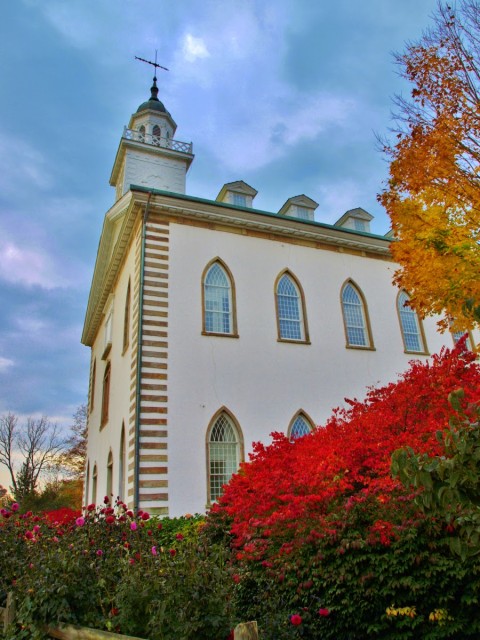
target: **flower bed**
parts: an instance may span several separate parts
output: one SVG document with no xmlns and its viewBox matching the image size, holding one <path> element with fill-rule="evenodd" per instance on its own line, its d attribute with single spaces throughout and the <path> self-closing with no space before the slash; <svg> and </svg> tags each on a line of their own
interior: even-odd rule
<svg viewBox="0 0 480 640">
<path fill-rule="evenodd" d="M 225 638 L 232 627 L 231 603 L 228 594 L 232 579 L 225 569 L 225 552 L 221 547 L 208 545 L 201 537 L 203 517 L 189 517 L 158 520 L 141 511 L 134 514 L 120 501 L 112 506 L 107 497 L 103 506 L 88 505 L 82 513 L 19 514 L 16 505 L 2 513 L 0 520 L 0 591 L 13 591 L 17 602 L 16 626 L 10 628 L 8 638 L 35 640 L 46 637 L 45 628 L 52 625 L 76 625 L 155 640 L 186 638 Z"/>
</svg>

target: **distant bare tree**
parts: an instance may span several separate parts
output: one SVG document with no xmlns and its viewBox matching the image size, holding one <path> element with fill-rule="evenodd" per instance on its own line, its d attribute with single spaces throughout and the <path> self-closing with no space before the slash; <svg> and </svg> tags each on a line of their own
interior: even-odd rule
<svg viewBox="0 0 480 640">
<path fill-rule="evenodd" d="M 43 417 L 38 419 L 28 418 L 25 424 L 19 426 L 18 417 L 11 413 L 0 417 L 0 463 L 6 467 L 9 473 L 12 484 L 12 489 L 15 499 L 20 500 L 26 496 L 34 493 L 38 486 L 41 476 L 53 466 L 57 465 L 58 457 L 65 447 L 65 440 L 61 437 L 58 426 L 49 422 L 47 418 Z"/>
<path fill-rule="evenodd" d="M 88 411 L 86 403 L 78 406 L 73 416 L 73 423 L 70 427 L 70 434 L 65 443 L 65 448 L 59 458 L 59 465 L 65 475 L 73 479 L 83 481 L 85 470 L 85 466 L 87 443 L 87 423 Z"/>
</svg>

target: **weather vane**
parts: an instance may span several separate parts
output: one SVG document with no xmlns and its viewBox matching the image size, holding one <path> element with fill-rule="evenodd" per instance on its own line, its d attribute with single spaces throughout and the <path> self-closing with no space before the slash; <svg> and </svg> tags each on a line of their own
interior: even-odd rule
<svg viewBox="0 0 480 640">
<path fill-rule="evenodd" d="M 149 64 L 155 67 L 155 75 L 156 77 L 156 69 L 159 68 L 163 70 L 168 71 L 169 70 L 165 67 L 157 63 L 157 50 L 155 50 L 155 62 L 154 62 L 135 56 L 135 59 Z"/>
</svg>

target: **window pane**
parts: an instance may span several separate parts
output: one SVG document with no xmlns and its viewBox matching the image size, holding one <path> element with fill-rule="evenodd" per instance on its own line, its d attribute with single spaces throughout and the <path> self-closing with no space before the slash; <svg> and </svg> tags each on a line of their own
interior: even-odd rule
<svg viewBox="0 0 480 640">
<path fill-rule="evenodd" d="M 209 270 L 205 279 L 204 289 L 205 295 L 205 329 L 207 332 L 232 334 L 232 319 L 231 290 L 230 283 L 224 271 L 217 262 Z"/>
<path fill-rule="evenodd" d="M 209 448 L 210 498 L 212 502 L 218 499 L 222 492 L 222 486 L 228 482 L 233 474 L 237 471 L 239 463 L 239 445 L 235 430 L 227 417 L 223 413 L 215 423 L 210 435 Z"/>
<path fill-rule="evenodd" d="M 233 204 L 239 206 L 246 206 L 246 196 L 241 194 L 234 193 L 233 196 Z"/>
<path fill-rule="evenodd" d="M 455 344 L 457 344 L 460 339 L 466 334 L 467 334 L 467 336 L 465 344 L 466 348 L 471 351 L 472 350 L 472 346 L 468 332 L 464 331 L 457 331 L 452 333 L 453 339 Z"/>
<path fill-rule="evenodd" d="M 417 315 L 415 311 L 408 306 L 409 297 L 405 292 L 401 292 L 398 297 L 398 308 L 401 326 L 404 338 L 405 346 L 406 351 L 415 352 L 424 352 L 424 347 Z"/>
<path fill-rule="evenodd" d="M 306 419 L 303 416 L 299 415 L 295 420 L 291 428 L 290 436 L 290 440 L 294 440 L 298 438 L 308 434 L 311 430 L 310 426 Z"/>
<path fill-rule="evenodd" d="M 346 327 L 348 344 L 351 346 L 369 346 L 368 335 L 366 329 L 365 315 L 362 301 L 358 293 L 352 285 L 348 284 L 344 289 L 342 294 L 342 298 L 344 317 Z"/>
<path fill-rule="evenodd" d="M 280 331 L 280 338 L 284 339 L 299 340 L 304 339 L 303 320 L 301 316 L 299 293 L 295 285 L 292 280 L 288 275 L 284 275 L 280 280 L 277 287 L 277 296 L 278 316 Z"/>
</svg>

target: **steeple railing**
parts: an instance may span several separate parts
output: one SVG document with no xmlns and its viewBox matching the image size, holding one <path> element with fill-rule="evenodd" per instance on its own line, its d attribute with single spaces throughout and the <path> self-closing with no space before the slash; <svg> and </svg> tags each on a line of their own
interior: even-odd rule
<svg viewBox="0 0 480 640">
<path fill-rule="evenodd" d="M 131 140 L 144 143 L 152 146 L 165 148 L 185 153 L 192 154 L 192 143 L 183 142 L 169 138 L 153 135 L 142 131 L 129 129 L 125 126 L 123 136 L 124 139 Z"/>
</svg>

